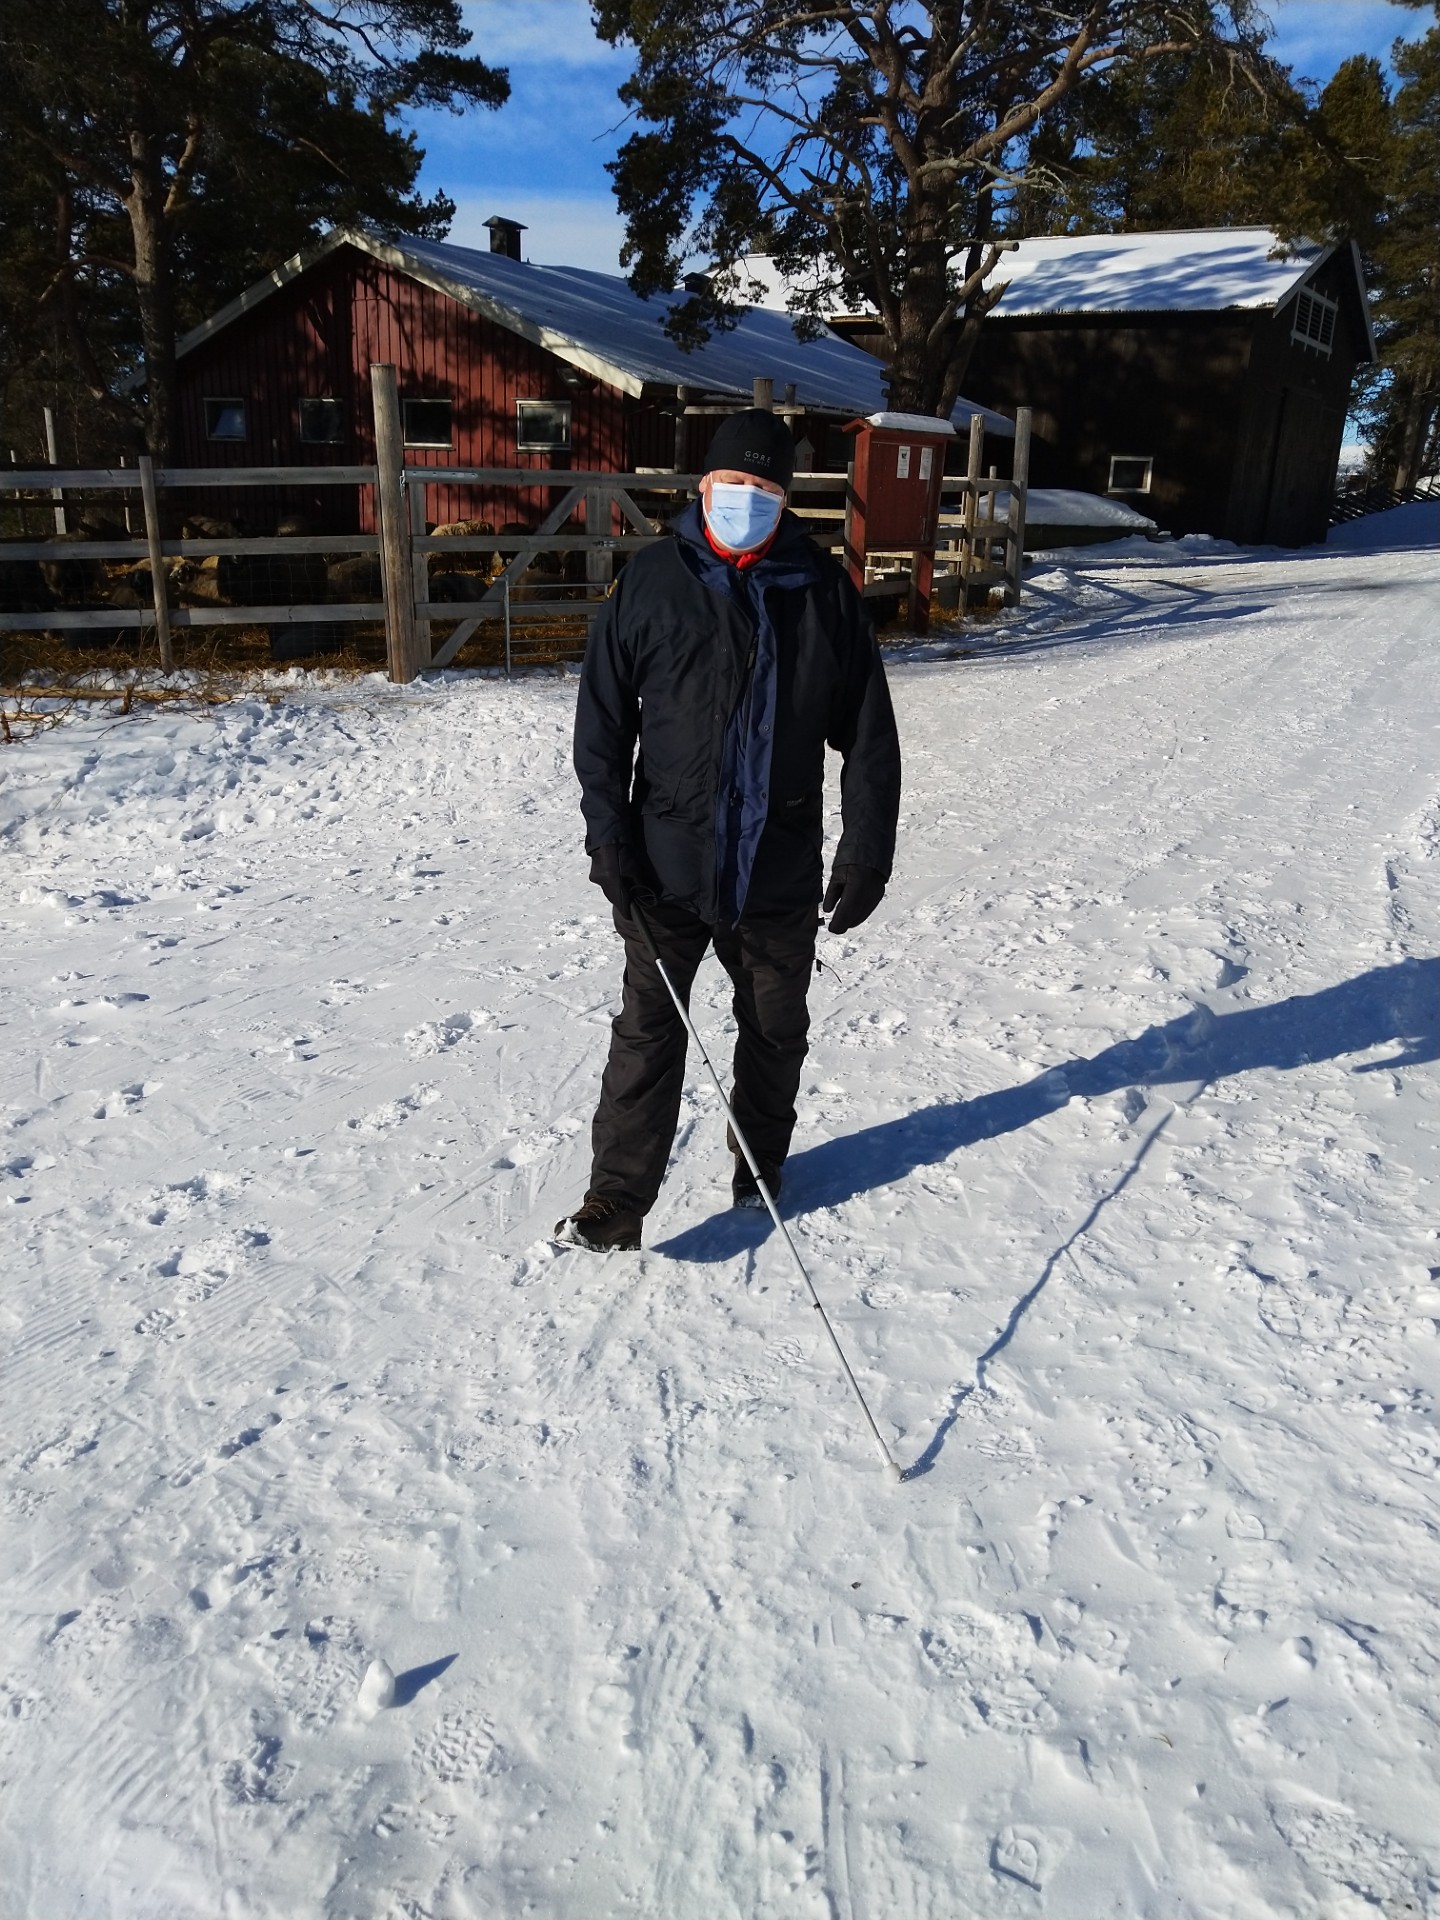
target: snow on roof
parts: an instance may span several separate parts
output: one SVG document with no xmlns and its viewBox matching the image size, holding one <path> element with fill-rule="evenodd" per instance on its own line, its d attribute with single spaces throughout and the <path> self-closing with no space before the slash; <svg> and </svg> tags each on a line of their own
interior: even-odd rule
<svg viewBox="0 0 1440 1920">
<path fill-rule="evenodd" d="M 386 243 L 357 230 L 337 230 L 319 248 L 295 257 L 183 338 L 177 352 L 189 352 L 334 248 L 348 243 L 437 289 L 580 368 L 638 398 L 648 386 L 691 386 L 707 392 L 750 398 L 756 376 L 773 378 L 777 394 L 793 382 L 798 404 L 825 411 L 867 415 L 884 407 L 884 369 L 874 357 L 828 333 L 813 341 L 800 340 L 788 316 L 755 306 L 745 311 L 735 329 L 715 334 L 707 345 L 688 353 L 666 335 L 663 324 L 679 296 L 640 298 L 623 278 L 572 267 L 540 265 L 453 244 L 409 239 Z M 1000 414 L 961 399 L 954 414 L 963 425 L 978 411 L 992 433 L 1013 435 L 1013 423 Z"/>
<path fill-rule="evenodd" d="M 933 416 L 906 412 L 882 411 L 867 415 L 868 424 L 876 427 L 918 433 L 954 433 L 953 424 Z"/>
<path fill-rule="evenodd" d="M 994 279 L 1009 283 L 993 312 L 1000 317 L 1056 313 L 1209 311 L 1279 307 L 1334 250 L 1307 242 L 1287 249 L 1273 230 L 1258 228 L 1046 237 L 1020 241 L 999 263 Z"/>
<path fill-rule="evenodd" d="M 1216 311 L 1232 308 L 1277 308 L 1333 254 L 1335 248 L 1306 241 L 1287 248 L 1273 229 L 1258 227 L 1165 232 L 1042 237 L 1020 241 L 1001 258 L 992 282 L 1009 284 L 993 312 L 1002 318 L 1054 313 Z M 772 258 L 756 255 L 742 262 L 749 281 L 763 288 L 763 305 L 779 312 L 787 308 L 787 288 Z M 861 319 L 863 312 L 831 317 Z"/>
</svg>

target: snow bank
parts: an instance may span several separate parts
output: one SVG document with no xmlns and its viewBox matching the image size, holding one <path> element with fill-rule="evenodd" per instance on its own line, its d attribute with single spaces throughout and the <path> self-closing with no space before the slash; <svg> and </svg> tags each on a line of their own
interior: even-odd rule
<svg viewBox="0 0 1440 1920">
<path fill-rule="evenodd" d="M 1157 522 L 1120 501 L 1077 490 L 1033 488 L 1027 492 L 1026 525 L 1092 528 L 1110 527 L 1135 531 L 1155 529 Z M 1002 519 L 1008 515 L 1011 496 L 1007 491 L 996 495 L 996 517 Z"/>
<path fill-rule="evenodd" d="M 1329 530 L 1326 543 L 1328 549 L 1355 552 L 1407 551 L 1440 545 L 1440 500 L 1413 502 L 1344 523 Z"/>
<path fill-rule="evenodd" d="M 891 655 L 907 770 L 899 864 L 875 922 L 825 947 L 785 1202 L 795 1236 L 908 1481 L 890 1486 L 765 1219 L 729 1213 L 722 1116 L 692 1074 L 669 1179 L 638 1258 L 556 1253 L 546 1233 L 584 1188 L 589 1123 L 619 978 L 613 930 L 585 871 L 569 756 L 574 676 L 283 685 L 207 715 L 96 716 L 1 753 L 0 1200 L 7 1231 L 0 1351 L 1 1877 L 6 1915 L 144 1920 L 670 1915 L 1356 1920 L 1440 1911 L 1435 1725 L 1440 1257 L 1434 1206 L 1440 846 L 1434 552 L 1367 557 L 1134 541 L 1035 570 L 1020 614 Z M 729 984 L 707 963 L 692 1005 L 723 1059 Z"/>
</svg>

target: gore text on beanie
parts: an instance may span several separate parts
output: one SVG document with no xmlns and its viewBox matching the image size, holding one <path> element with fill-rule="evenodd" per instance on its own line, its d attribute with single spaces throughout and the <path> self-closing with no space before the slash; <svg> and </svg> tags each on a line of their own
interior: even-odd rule
<svg viewBox="0 0 1440 1920">
<path fill-rule="evenodd" d="M 729 470 L 746 473 L 788 489 L 793 479 L 795 451 L 793 437 L 783 418 L 762 409 L 750 408 L 730 416 L 723 421 L 710 444 L 703 471 Z"/>
</svg>

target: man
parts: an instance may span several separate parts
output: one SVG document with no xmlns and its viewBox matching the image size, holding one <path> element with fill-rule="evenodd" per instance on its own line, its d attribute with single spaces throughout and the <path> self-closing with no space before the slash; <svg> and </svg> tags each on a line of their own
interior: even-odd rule
<svg viewBox="0 0 1440 1920">
<path fill-rule="evenodd" d="M 784 421 L 758 408 L 728 417 L 714 437 L 698 498 L 673 522 L 674 537 L 635 554 L 621 575 L 587 646 L 573 747 L 594 883 L 606 892 L 626 951 L 623 993 L 592 1131 L 593 1165 L 585 1202 L 556 1232 L 592 1251 L 638 1248 L 642 1221 L 658 1196 L 679 1116 L 687 1036 L 634 917 L 638 906 L 676 990 L 685 998 L 710 942 L 735 985 L 734 1113 L 774 1194 L 789 1147 L 808 1032 L 807 988 L 813 967 L 822 885 L 823 780 L 826 743 L 842 754 L 843 831 L 822 905 L 836 934 L 860 925 L 878 906 L 891 870 L 900 792 L 900 753 L 885 676 L 864 606 L 844 570 L 813 545 L 786 506 L 795 446 Z M 737 1151 L 732 1189 L 736 1205 L 763 1205 L 749 1167 Z"/>
</svg>

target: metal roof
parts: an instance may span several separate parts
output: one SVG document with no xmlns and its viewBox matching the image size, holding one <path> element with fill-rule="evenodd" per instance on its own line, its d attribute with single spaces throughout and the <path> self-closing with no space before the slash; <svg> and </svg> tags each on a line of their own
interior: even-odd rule
<svg viewBox="0 0 1440 1920">
<path fill-rule="evenodd" d="M 1336 249 L 1307 242 L 1285 249 L 1276 233 L 1265 227 L 1214 230 L 1057 236 L 1021 240 L 1000 262 L 994 277 L 1008 284 L 993 312 L 1002 317 L 1053 313 L 1217 311 L 1230 308 L 1278 308 Z"/>
<path fill-rule="evenodd" d="M 1276 310 L 1310 281 L 1337 251 L 1349 254 L 1371 358 L 1374 350 L 1360 258 L 1352 240 L 1329 246 L 1309 241 L 1286 245 L 1272 228 L 1255 227 L 1136 233 L 1048 236 L 1021 240 L 1002 256 L 992 278 L 1006 287 L 991 314 L 1000 319 L 1055 315 L 1204 312 L 1239 309 Z M 765 288 L 764 301 L 773 310 L 784 310 L 787 290 L 769 258 L 754 255 L 744 263 L 751 278 Z M 869 310 L 832 317 L 861 321 Z"/>
<path fill-rule="evenodd" d="M 636 399 L 649 387 L 691 386 L 712 394 L 749 400 L 755 377 L 772 377 L 777 393 L 793 382 L 798 404 L 825 412 L 867 415 L 885 407 L 884 370 L 879 360 L 828 333 L 815 340 L 801 340 L 787 316 L 759 307 L 747 308 L 735 328 L 715 334 L 707 344 L 688 353 L 666 335 L 663 323 L 680 296 L 640 298 L 623 278 L 576 268 L 539 265 L 448 243 L 414 240 L 382 241 L 360 230 L 338 229 L 318 246 L 289 260 L 179 340 L 178 355 L 189 353 L 341 245 L 351 245 L 443 293 Z M 978 411 L 992 433 L 1013 435 L 1013 423 L 1001 414 L 961 399 L 952 416 L 962 427 Z"/>
</svg>

